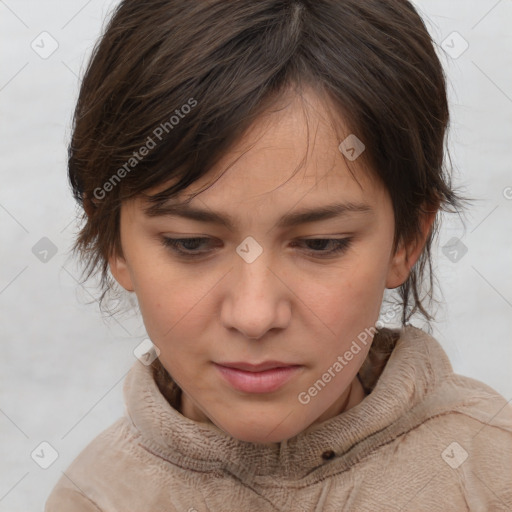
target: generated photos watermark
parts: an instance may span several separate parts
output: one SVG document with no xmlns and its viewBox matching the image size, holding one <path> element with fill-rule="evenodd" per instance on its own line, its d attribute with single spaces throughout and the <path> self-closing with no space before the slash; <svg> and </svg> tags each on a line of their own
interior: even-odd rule
<svg viewBox="0 0 512 512">
<path fill-rule="evenodd" d="M 132 156 L 100 187 L 94 189 L 93 194 L 96 200 L 102 200 L 106 197 L 107 193 L 111 192 L 121 181 L 124 177 L 132 171 L 152 150 L 156 148 L 159 142 L 162 141 L 166 134 L 170 133 L 191 110 L 197 105 L 197 101 L 193 98 L 189 98 L 187 103 L 183 104 L 179 109 L 175 109 L 174 114 L 166 121 L 159 124 L 152 132 L 138 150 L 133 152 Z"/>
<path fill-rule="evenodd" d="M 298 394 L 298 400 L 301 404 L 305 405 L 309 404 L 312 398 L 325 388 L 327 384 L 339 374 L 362 349 L 361 345 L 366 346 L 369 340 L 371 340 L 377 331 L 377 327 L 370 327 L 358 334 L 357 339 L 354 339 L 349 349 L 344 352 L 343 355 L 339 355 L 336 360 L 309 389 Z"/>
<path fill-rule="evenodd" d="M 377 332 L 395 319 L 398 315 L 400 311 L 400 305 L 394 304 L 382 314 L 377 321 L 374 326 L 365 329 L 357 335 L 356 339 L 352 340 L 350 347 L 341 355 L 339 355 L 330 367 L 306 390 L 298 394 L 298 400 L 301 404 L 305 405 L 309 404 L 312 398 L 325 388 L 327 384 L 333 380 L 351 361 L 373 338 Z"/>
</svg>

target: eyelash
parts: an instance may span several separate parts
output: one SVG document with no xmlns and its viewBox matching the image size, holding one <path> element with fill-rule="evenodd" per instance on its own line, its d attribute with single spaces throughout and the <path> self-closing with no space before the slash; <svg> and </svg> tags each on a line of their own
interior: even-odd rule
<svg viewBox="0 0 512 512">
<path fill-rule="evenodd" d="M 162 237 L 162 244 L 166 247 L 182 257 L 189 258 L 197 258 L 207 254 L 205 251 L 199 252 L 188 251 L 179 248 L 180 244 L 190 242 L 200 242 L 209 240 L 209 238 L 203 237 L 177 238 Z M 329 239 L 327 238 L 318 238 L 314 239 L 302 239 L 303 242 L 331 242 L 335 244 L 335 248 L 329 251 L 309 251 L 309 254 L 317 257 L 324 258 L 327 256 L 333 256 L 344 253 L 350 246 L 352 238 Z"/>
</svg>

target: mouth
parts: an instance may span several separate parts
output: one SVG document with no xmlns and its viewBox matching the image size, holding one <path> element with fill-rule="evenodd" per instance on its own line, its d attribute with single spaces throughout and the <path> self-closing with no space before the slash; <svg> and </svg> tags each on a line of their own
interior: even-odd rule
<svg viewBox="0 0 512 512">
<path fill-rule="evenodd" d="M 291 379 L 298 374 L 302 366 L 289 364 L 275 361 L 269 361 L 257 364 L 241 362 L 229 363 L 214 363 L 220 374 L 234 389 L 247 393 L 270 393 L 276 391 L 286 384 Z"/>
</svg>

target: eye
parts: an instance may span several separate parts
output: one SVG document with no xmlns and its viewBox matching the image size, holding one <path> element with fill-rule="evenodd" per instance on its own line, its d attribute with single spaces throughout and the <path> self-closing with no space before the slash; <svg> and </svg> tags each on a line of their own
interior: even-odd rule
<svg viewBox="0 0 512 512">
<path fill-rule="evenodd" d="M 324 238 L 315 238 L 311 239 L 302 239 L 293 242 L 292 246 L 296 246 L 302 243 L 310 247 L 304 251 L 315 257 L 325 257 L 334 256 L 342 253 L 348 249 L 351 243 L 352 239 L 348 238 L 328 239 Z M 208 247 L 204 248 L 205 245 L 212 240 L 206 237 L 172 238 L 166 237 L 162 237 L 162 244 L 180 256 L 192 258 L 201 256 L 211 252 Z M 210 248 L 214 244 L 210 243 Z M 199 250 L 202 246 L 204 250 Z M 330 246 L 330 250 L 325 248 Z"/>
<path fill-rule="evenodd" d="M 198 247 L 200 247 L 200 242 L 206 242 L 211 239 L 204 237 L 182 238 L 175 238 L 163 237 L 162 242 L 164 246 L 169 248 L 176 253 L 181 256 L 190 257 L 199 256 L 206 253 L 203 251 L 198 251 Z"/>
<path fill-rule="evenodd" d="M 303 239 L 298 241 L 304 243 L 311 248 L 305 252 L 307 252 L 314 256 L 323 257 L 335 256 L 344 252 L 348 249 L 353 239 L 349 238 L 327 239 L 323 238 L 314 238 L 310 239 Z M 329 247 L 329 243 L 331 248 L 326 250 L 325 247 Z"/>
</svg>

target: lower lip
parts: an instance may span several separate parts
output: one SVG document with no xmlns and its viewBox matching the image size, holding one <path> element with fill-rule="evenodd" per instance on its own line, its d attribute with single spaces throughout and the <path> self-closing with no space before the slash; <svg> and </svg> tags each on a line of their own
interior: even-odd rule
<svg viewBox="0 0 512 512">
<path fill-rule="evenodd" d="M 276 368 L 258 372 L 251 372 L 223 366 L 219 365 L 215 365 L 223 376 L 231 386 L 240 391 L 247 393 L 270 393 L 278 390 L 296 374 L 301 366 L 292 366 Z"/>
</svg>

